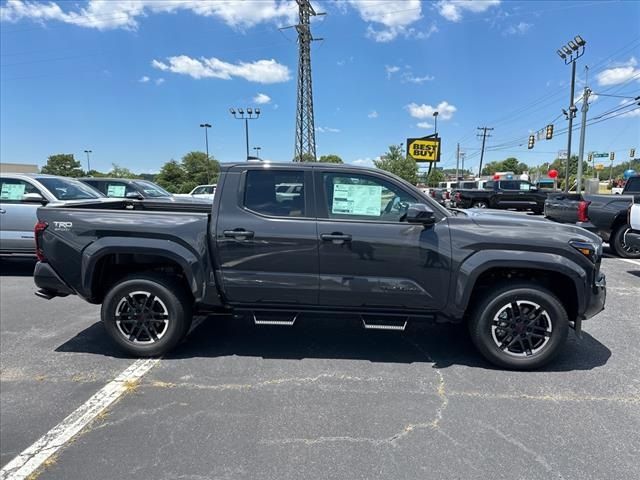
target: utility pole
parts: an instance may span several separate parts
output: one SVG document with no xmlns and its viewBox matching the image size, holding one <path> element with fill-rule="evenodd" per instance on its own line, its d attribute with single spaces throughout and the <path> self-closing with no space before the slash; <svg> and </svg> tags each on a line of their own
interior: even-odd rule
<svg viewBox="0 0 640 480">
<path fill-rule="evenodd" d="M 84 150 L 84 154 L 85 152 L 87 156 L 87 174 L 90 170 L 91 172 L 90 163 L 90 155 L 92 152 L 92 150 Z"/>
<path fill-rule="evenodd" d="M 585 141 L 586 126 L 587 114 L 589 108 L 588 99 L 591 92 L 590 88 L 585 85 L 583 93 L 583 104 L 581 110 L 582 114 L 581 125 L 580 141 L 578 158 L 577 181 L 577 193 L 580 194 L 582 190 L 583 161 Z"/>
<path fill-rule="evenodd" d="M 482 167 L 485 148 L 486 142 L 486 138 L 492 136 L 486 132 L 494 130 L 494 128 L 490 128 L 485 126 L 486 127 L 478 127 L 477 129 L 482 131 L 482 134 L 478 134 L 478 137 L 482 136 L 482 144 L 480 161 L 478 173 L 478 176 L 480 179 L 481 175 Z"/>
<path fill-rule="evenodd" d="M 465 152 L 461 152 L 460 155 L 461 163 L 461 167 L 463 176 L 464 178 L 465 172 L 464 174 L 465 170 L 464 164 L 465 160 Z"/>
<path fill-rule="evenodd" d="M 459 180 L 459 171 L 460 151 L 460 145 L 461 144 L 457 143 L 456 156 L 456 172 L 455 177 L 457 183 Z"/>
<path fill-rule="evenodd" d="M 323 15 L 325 13 L 316 13 L 309 0 L 296 0 L 299 8 L 299 22 L 295 27 L 298 34 L 299 56 L 298 63 L 296 125 L 294 153 L 294 161 L 303 161 L 303 155 L 312 157 L 316 162 L 316 151 L 312 86 L 311 63 L 311 42 L 323 39 L 312 37 L 310 26 L 310 16 Z"/>
</svg>

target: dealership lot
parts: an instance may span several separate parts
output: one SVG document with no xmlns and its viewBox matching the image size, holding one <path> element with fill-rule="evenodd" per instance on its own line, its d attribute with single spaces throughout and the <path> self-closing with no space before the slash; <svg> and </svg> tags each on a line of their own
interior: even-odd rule
<svg viewBox="0 0 640 480">
<path fill-rule="evenodd" d="M 496 370 L 480 358 L 459 326 L 414 326 L 403 333 L 365 331 L 355 322 L 303 319 L 292 328 L 267 327 L 230 319 L 204 320 L 177 351 L 157 363 L 139 382 L 132 382 L 124 395 L 62 448 L 39 470 L 40 478 L 258 478 L 277 479 L 322 478 L 620 478 L 637 478 L 637 453 L 640 449 L 640 324 L 640 261 L 606 257 L 602 267 L 608 278 L 607 310 L 586 323 L 582 340 L 571 333 L 567 350 L 545 370 L 525 373 Z M 32 261 L 3 258 L 0 268 L 0 363 L 0 464 L 4 466 L 70 414 L 135 361 L 115 351 L 98 322 L 99 308 L 72 297 L 46 301 L 33 296 Z"/>
</svg>

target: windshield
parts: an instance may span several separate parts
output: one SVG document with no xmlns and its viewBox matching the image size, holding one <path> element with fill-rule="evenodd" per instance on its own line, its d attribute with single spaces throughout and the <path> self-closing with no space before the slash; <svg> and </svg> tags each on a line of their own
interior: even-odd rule
<svg viewBox="0 0 640 480">
<path fill-rule="evenodd" d="M 57 200 L 74 200 L 93 199 L 103 197 L 103 195 L 89 186 L 79 181 L 67 178 L 53 177 L 38 177 L 37 179 Z"/>
<path fill-rule="evenodd" d="M 156 198 L 163 197 L 170 197 L 173 195 L 152 182 L 142 181 L 136 181 L 135 183 L 138 187 L 142 189 L 146 197 Z"/>
</svg>

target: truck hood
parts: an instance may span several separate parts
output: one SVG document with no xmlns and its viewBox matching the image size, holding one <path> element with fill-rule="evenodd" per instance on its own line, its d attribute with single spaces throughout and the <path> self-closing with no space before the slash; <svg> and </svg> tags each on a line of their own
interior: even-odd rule
<svg viewBox="0 0 640 480">
<path fill-rule="evenodd" d="M 527 236 L 534 239 L 543 236 L 547 238 L 554 237 L 564 240 L 568 240 L 572 239 L 592 242 L 597 245 L 601 245 L 602 241 L 597 235 L 577 226 L 569 224 L 561 224 L 550 221 L 541 216 L 526 215 L 518 214 L 514 212 L 493 210 L 477 209 L 470 209 L 465 211 L 476 225 L 480 227 L 504 231 L 511 231 L 519 236 Z"/>
</svg>

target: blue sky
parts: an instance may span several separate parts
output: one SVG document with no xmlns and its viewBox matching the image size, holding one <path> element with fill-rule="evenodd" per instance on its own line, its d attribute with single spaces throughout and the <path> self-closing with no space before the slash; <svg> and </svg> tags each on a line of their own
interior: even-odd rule
<svg viewBox="0 0 640 480">
<path fill-rule="evenodd" d="M 296 89 L 297 47 L 294 29 L 278 29 L 296 22 L 296 4 L 286 1 L 190 1 L 176 0 L 44 2 L 9 0 L 0 2 L 1 67 L 0 72 L 0 156 L 2 161 L 43 164 L 50 153 L 73 153 L 86 165 L 83 150 L 92 149 L 92 167 L 107 171 L 113 162 L 140 172 L 156 172 L 164 162 L 193 150 L 204 150 L 204 134 L 199 124 L 208 121 L 210 153 L 222 161 L 243 160 L 245 151 L 243 123 L 229 115 L 228 107 L 260 106 L 262 117 L 250 123 L 250 146 L 261 146 L 264 158 L 289 161 L 293 154 Z M 313 44 L 312 56 L 317 155 L 336 153 L 348 162 L 367 165 L 391 145 L 433 132 L 433 109 L 439 110 L 438 130 L 443 142 L 442 164 L 455 167 L 454 153 L 458 140 L 467 155 L 467 166 L 478 166 L 480 144 L 475 127 L 494 127 L 484 161 L 500 160 L 512 155 L 531 165 L 553 160 L 558 150 L 566 149 L 567 135 L 537 142 L 533 151 L 526 148 L 527 136 L 553 120 L 557 132 L 567 126 L 560 109 L 568 107 L 570 68 L 555 54 L 558 48 L 579 33 L 587 42 L 585 55 L 578 61 L 579 89 L 584 85 L 584 65 L 590 65 L 589 84 L 594 92 L 624 97 L 640 95 L 640 1 L 371 1 L 314 2 L 317 9 L 328 13 L 313 23 L 313 34 L 325 40 Z M 640 148 L 640 111 L 630 106 L 612 113 L 587 129 L 586 151 L 616 151 L 616 163 L 627 159 L 630 147 Z M 622 98 L 598 95 L 590 106 L 590 119 L 630 102 Z M 575 132 L 573 149 L 577 152 L 579 132 Z"/>
</svg>

